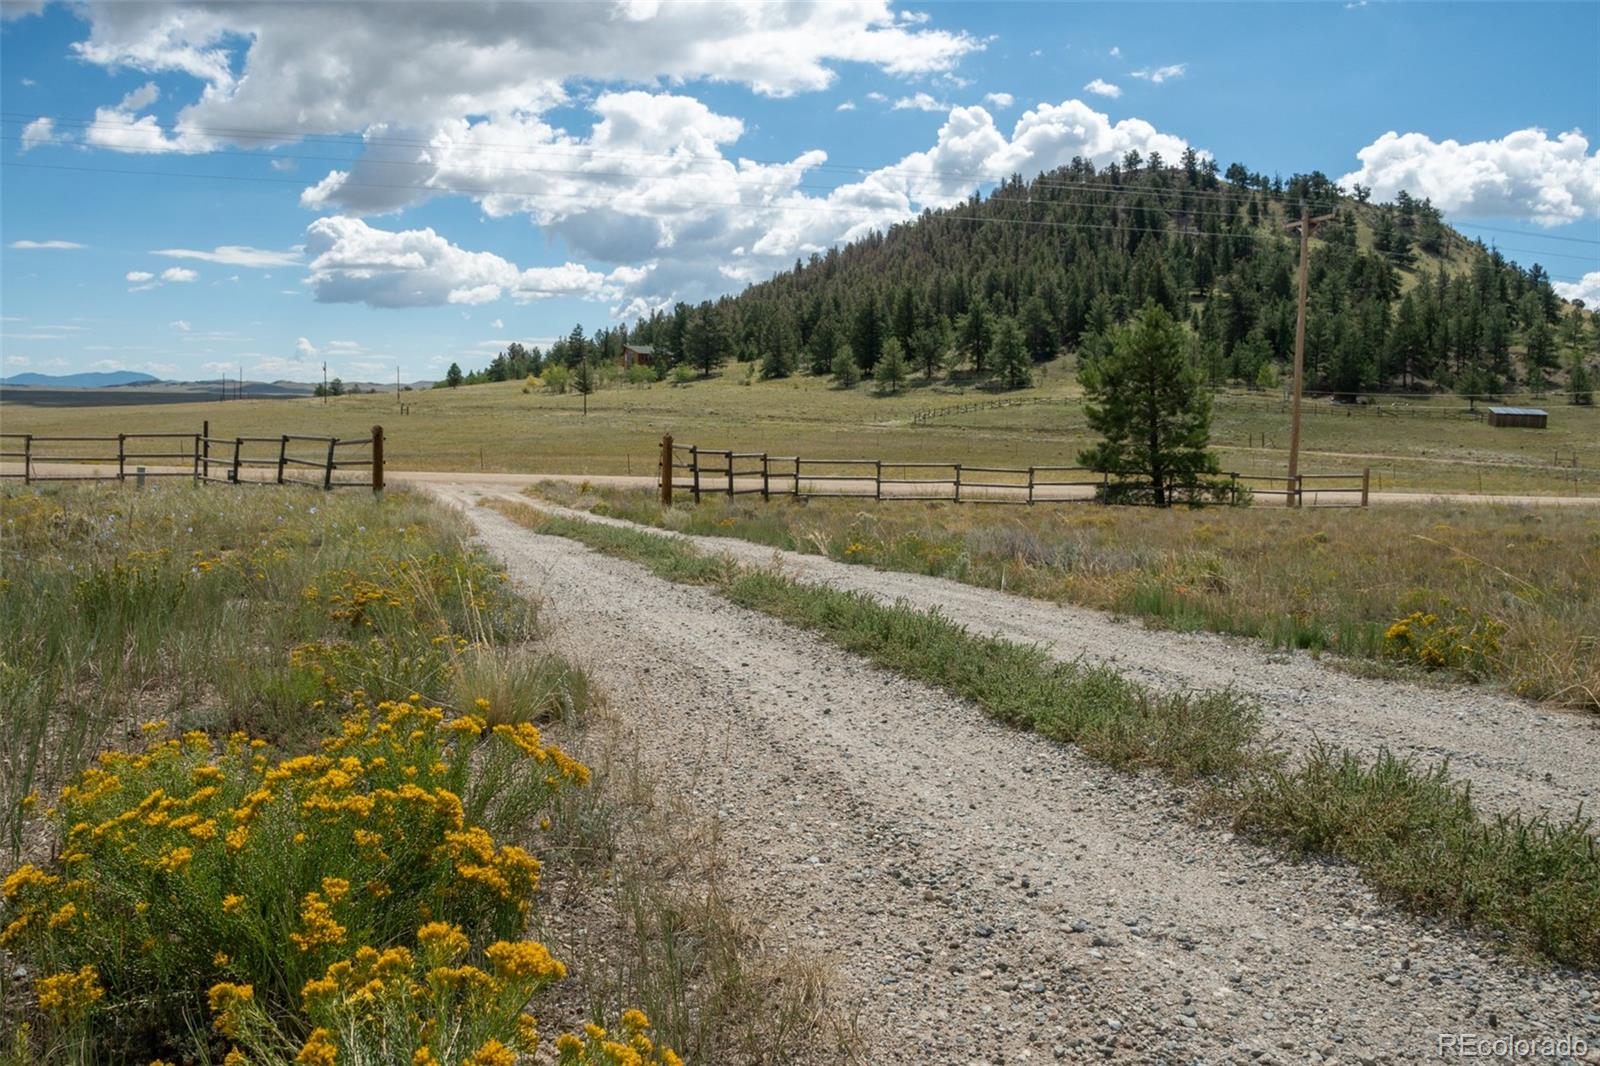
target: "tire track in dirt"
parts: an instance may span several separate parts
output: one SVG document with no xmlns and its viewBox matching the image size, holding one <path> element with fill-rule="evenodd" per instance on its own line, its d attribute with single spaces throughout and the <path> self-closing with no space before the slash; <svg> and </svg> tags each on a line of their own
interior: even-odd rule
<svg viewBox="0 0 1600 1066">
<path fill-rule="evenodd" d="M 1600 808 L 1600 716 L 1547 708 L 1510 696 L 1494 686 L 1428 686 L 1393 680 L 1364 678 L 1324 665 L 1306 653 L 1272 650 L 1252 639 L 1146 628 L 1136 621 L 1115 621 L 1104 612 L 1018 596 L 940 578 L 841 563 L 816 555 L 779 551 L 738 539 L 700 536 L 687 538 L 704 550 L 724 554 L 751 566 L 775 566 L 798 579 L 870 594 L 885 602 L 903 601 L 919 609 L 937 609 L 975 632 L 1040 646 L 1055 658 L 1106 663 L 1131 678 L 1168 690 L 1232 687 L 1261 701 L 1266 730 L 1285 745 L 1303 751 L 1320 740 L 1370 755 L 1382 748 L 1432 764 L 1448 758 L 1454 776 L 1471 783 L 1477 800 L 1496 810 L 1542 810 L 1562 819 L 1582 805 L 1587 812 Z M 659 533 L 663 531 L 516 497 L 554 513 Z"/>
<path fill-rule="evenodd" d="M 998 726 L 973 705 L 869 665 L 802 631 L 558 538 L 537 536 L 498 514 L 470 506 L 475 494 L 460 485 L 437 492 L 461 505 L 517 583 L 546 600 L 545 615 L 565 649 L 587 663 L 667 784 L 720 822 L 730 870 L 725 888 L 737 906 L 766 920 L 770 936 L 832 962 L 841 995 L 858 1010 L 874 1063 L 1113 1061 L 1172 1063 L 1387 1062 L 1432 1056 L 1440 1032 L 1588 1033 L 1600 1048 L 1600 1000 L 1578 974 L 1526 972 L 1453 931 L 1429 928 L 1377 900 L 1348 867 L 1286 864 L 1278 854 L 1192 823 L 1178 806 L 1182 796 L 1157 780 L 1116 774 L 1061 746 Z"/>
</svg>

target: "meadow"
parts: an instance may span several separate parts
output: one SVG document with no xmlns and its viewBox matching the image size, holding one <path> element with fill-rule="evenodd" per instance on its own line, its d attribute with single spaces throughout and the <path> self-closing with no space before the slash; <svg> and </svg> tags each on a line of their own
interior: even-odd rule
<svg viewBox="0 0 1600 1066">
<path fill-rule="evenodd" d="M 219 436 L 301 434 L 364 437 L 375 422 L 386 426 L 390 467 L 399 470 L 651 475 L 656 469 L 660 437 L 670 432 L 681 443 L 783 454 L 899 460 L 931 458 L 1001 466 L 1072 465 L 1090 437 L 1070 359 L 1064 358 L 1037 369 L 1035 387 L 1015 393 L 994 393 L 959 379 L 924 385 L 917 376 L 903 394 L 879 397 L 867 383 L 848 391 L 809 375 L 761 382 L 752 364 L 731 364 L 710 379 L 634 386 L 615 381 L 589 397 L 586 417 L 581 396 L 526 389 L 522 382 L 340 397 L 117 408 L 48 408 L 0 404 L 4 432 L 70 435 L 112 432 L 197 432 L 204 419 Z M 1600 495 L 1600 408 L 1574 407 L 1554 393 L 1539 401 L 1552 412 L 1548 430 L 1496 429 L 1479 420 L 1437 414 L 1462 409 L 1462 400 L 1446 397 L 1405 401 L 1404 410 L 1437 413 L 1378 415 L 1308 398 L 1303 422 L 1303 472 L 1373 471 L 1373 490 Z M 1231 390 L 1216 398 L 1212 439 L 1225 470 L 1276 474 L 1285 470 L 1290 416 L 1280 396 Z M 1006 397 L 1040 398 L 1049 402 L 937 416 L 920 426 L 912 421 L 917 412 Z"/>
<path fill-rule="evenodd" d="M 543 482 L 531 490 L 546 499 L 645 524 L 695 534 L 739 537 L 783 549 L 824 555 L 839 561 L 951 578 L 969 584 L 1111 611 L 1180 630 L 1206 630 L 1257 638 L 1274 647 L 1307 649 L 1371 668 L 1442 672 L 1459 677 L 1496 680 L 1531 698 L 1600 712 L 1600 512 L 1590 509 L 1542 509 L 1455 504 L 1369 509 L 1216 508 L 1197 511 L 1069 506 L 997 509 L 949 503 L 875 504 L 858 501 L 707 497 L 698 507 L 684 501 L 667 510 L 648 491 Z"/>
<path fill-rule="evenodd" d="M 0 956 L 0 1062 L 10 1064 L 384 1062 L 511 1064 L 541 1043 L 537 1021 L 568 1024 L 553 1046 L 562 1066 L 679 1063 L 671 1045 L 710 1059 L 729 1041 L 787 1055 L 798 1038 L 769 1020 L 791 1018 L 815 992 L 774 967 L 764 979 L 755 940 L 705 891 L 642 865 L 623 850 L 630 839 L 676 839 L 693 827 L 650 822 L 632 765 L 599 751 L 593 769 L 563 746 L 595 747 L 586 725 L 604 703 L 581 669 L 551 650 L 535 604 L 512 592 L 501 570 L 466 544 L 464 522 L 421 498 L 164 486 L 147 492 L 91 487 L 0 492 L 0 617 L 8 637 L 0 664 Z M 570 885 L 603 881 L 627 900 L 614 914 L 574 896 Z M 569 889 L 553 901 L 539 887 L 548 875 Z"/>
</svg>

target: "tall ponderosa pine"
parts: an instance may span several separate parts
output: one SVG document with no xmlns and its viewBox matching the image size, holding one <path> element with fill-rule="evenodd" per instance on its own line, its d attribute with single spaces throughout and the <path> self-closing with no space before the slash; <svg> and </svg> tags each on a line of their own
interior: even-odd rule
<svg viewBox="0 0 1600 1066">
<path fill-rule="evenodd" d="M 911 353 L 916 364 L 929 382 L 945 367 L 951 345 L 951 331 L 945 318 L 937 317 L 929 324 L 919 327 L 913 335 L 911 346 Z"/>
<path fill-rule="evenodd" d="M 899 391 L 905 386 L 909 372 L 908 364 L 899 338 L 890 336 L 884 343 L 882 353 L 877 365 L 874 369 L 874 378 L 878 391 L 883 394 L 891 394 Z"/>
<path fill-rule="evenodd" d="M 1151 501 L 1158 507 L 1172 503 L 1174 488 L 1194 485 L 1219 471 L 1217 459 L 1209 450 L 1210 397 L 1186 355 L 1183 331 L 1160 306 L 1151 301 L 1127 325 L 1112 334 L 1108 352 L 1080 366 L 1079 377 L 1087 395 L 1086 417 L 1091 428 L 1100 433 L 1104 440 L 1080 453 L 1080 462 L 1096 471 L 1148 480 Z"/>
<path fill-rule="evenodd" d="M 694 312 L 689 322 L 684 342 L 688 362 L 697 369 L 702 377 L 707 377 L 726 361 L 729 345 L 728 335 L 723 325 L 721 314 L 707 301 Z"/>
<path fill-rule="evenodd" d="M 570 386 L 575 391 L 583 397 L 583 413 L 586 418 L 588 396 L 598 390 L 599 384 L 598 373 L 590 361 L 586 358 L 579 362 L 573 367 Z"/>
<path fill-rule="evenodd" d="M 989 360 L 1002 387 L 1006 389 L 1017 389 L 1031 386 L 1031 360 L 1025 344 L 1023 331 L 1011 316 L 1000 316 L 994 324 L 994 340 L 989 356 Z"/>
<path fill-rule="evenodd" d="M 1057 341 L 1055 327 L 1044 299 L 1036 294 L 1024 304 L 1021 313 L 1021 327 L 1026 348 L 1032 360 L 1036 362 L 1047 361 L 1056 355 Z"/>
<path fill-rule="evenodd" d="M 838 346 L 831 368 L 831 373 L 838 385 L 845 388 L 853 388 L 861 379 L 861 369 L 850 344 L 846 343 Z"/>
</svg>

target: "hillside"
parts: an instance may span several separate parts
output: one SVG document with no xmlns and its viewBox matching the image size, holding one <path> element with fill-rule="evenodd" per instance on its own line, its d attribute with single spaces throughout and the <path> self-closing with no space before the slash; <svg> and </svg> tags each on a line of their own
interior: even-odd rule
<svg viewBox="0 0 1600 1066">
<path fill-rule="evenodd" d="M 120 370 L 107 372 L 88 372 L 58 375 L 31 372 L 0 378 L 0 386 L 13 387 L 19 386 L 61 388 L 102 388 L 155 383 L 161 379 L 142 372 Z"/>
<path fill-rule="evenodd" d="M 1175 167 L 1134 155 L 1101 171 L 1081 160 L 1026 182 L 1016 176 L 989 193 L 816 255 L 736 295 L 695 308 L 682 304 L 634 324 L 585 336 L 580 327 L 543 354 L 517 349 L 468 381 L 519 378 L 550 358 L 569 365 L 586 356 L 614 359 L 624 341 L 664 348 L 668 359 L 711 371 L 728 355 L 761 361 L 764 377 L 809 370 L 825 374 L 845 344 L 869 374 L 892 337 L 917 370 L 986 375 L 996 325 L 1009 317 L 1019 325 L 1036 362 L 1081 347 L 1151 299 L 1193 326 L 1194 357 L 1214 383 L 1271 384 L 1282 375 L 1293 354 L 1297 238 L 1284 228 L 1304 198 L 1315 215 L 1334 214 L 1313 236 L 1306 355 L 1308 389 L 1349 395 L 1374 390 L 1445 389 L 1488 396 L 1513 388 L 1561 388 L 1580 357 L 1591 363 L 1600 344 L 1600 320 L 1559 300 L 1540 266 L 1521 267 L 1453 230 L 1429 202 L 1401 195 L 1394 204 L 1373 204 L 1359 187 L 1349 196 L 1319 173 L 1271 179 L 1236 164 L 1220 177 L 1212 163 L 1188 157 Z"/>
</svg>

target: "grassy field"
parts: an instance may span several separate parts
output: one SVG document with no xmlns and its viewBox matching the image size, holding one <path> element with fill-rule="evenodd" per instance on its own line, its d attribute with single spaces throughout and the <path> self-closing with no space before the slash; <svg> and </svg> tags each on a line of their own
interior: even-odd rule
<svg viewBox="0 0 1600 1066">
<path fill-rule="evenodd" d="M 943 382 L 880 398 L 867 385 L 844 391 L 809 376 L 749 384 L 749 365 L 736 363 L 714 378 L 685 385 L 613 386 L 590 396 L 585 418 L 580 396 L 525 392 L 520 382 L 402 393 L 411 413 L 401 416 L 393 393 L 319 399 L 276 400 L 107 409 L 0 406 L 4 432 L 71 435 L 117 432 L 195 432 L 206 419 L 217 436 L 307 434 L 364 437 L 375 422 L 386 425 L 389 463 L 395 469 L 647 475 L 655 471 L 660 437 L 669 432 L 681 443 L 808 456 L 951 460 L 974 465 L 1071 465 L 1090 439 L 1071 365 L 1062 359 L 1042 369 L 1037 387 L 1011 396 L 1042 397 L 1053 402 L 941 416 L 924 425 L 912 424 L 915 412 L 998 397 L 993 393 Z M 1600 409 L 1572 407 L 1553 395 L 1542 401 L 1552 413 L 1549 430 L 1492 429 L 1479 420 L 1350 412 L 1323 400 L 1308 400 L 1304 422 L 1302 469 L 1307 472 L 1343 472 L 1373 467 L 1374 489 L 1600 495 Z M 1261 394 L 1225 393 L 1217 399 L 1213 439 L 1225 469 L 1276 474 L 1285 470 L 1290 417 L 1279 397 Z M 1459 399 L 1416 402 L 1407 409 L 1455 410 Z"/>
<path fill-rule="evenodd" d="M 851 500 L 771 501 L 717 497 L 664 510 L 650 492 L 549 482 L 534 491 L 558 502 L 681 532 L 729 536 L 860 564 L 953 578 L 966 583 L 1139 616 L 1161 625 L 1258 637 L 1271 644 L 1501 681 L 1528 697 L 1600 711 L 1600 513 L 1586 508 L 1545 510 L 1438 504 L 1383 509 L 1271 510 L 1219 508 L 1202 511 L 1080 507 L 999 510 L 951 503 L 873 505 Z"/>
<path fill-rule="evenodd" d="M 1591 820 L 1578 811 L 1565 820 L 1484 815 L 1475 809 L 1470 792 L 1441 766 L 1430 768 L 1382 753 L 1370 760 L 1340 749 L 1320 748 L 1299 759 L 1274 749 L 1261 733 L 1259 709 L 1234 692 L 1214 690 L 1161 695 L 1104 667 L 1052 661 L 1038 648 L 974 634 L 938 612 L 885 604 L 869 595 L 795 581 L 774 570 L 746 567 L 700 552 L 688 542 L 638 530 L 544 514 L 515 501 L 490 504 L 542 534 L 567 537 L 605 554 L 631 560 L 667 581 L 705 586 L 734 604 L 781 619 L 906 676 L 968 698 L 1005 724 L 1077 747 L 1092 758 L 1123 770 L 1149 770 L 1202 792 L 1200 808 L 1225 814 L 1240 830 L 1277 844 L 1293 854 L 1335 857 L 1352 862 L 1379 891 L 1417 912 L 1469 925 L 1554 961 L 1591 969 L 1600 967 L 1600 860 Z"/>
<path fill-rule="evenodd" d="M 804 1061 L 817 984 L 797 960 L 771 958 L 747 922 L 693 881 L 692 862 L 647 863 L 641 841 L 689 843 L 704 828 L 663 815 L 628 757 L 598 753 L 593 770 L 550 741 L 594 747 L 584 725 L 600 700 L 581 671 L 548 649 L 535 605 L 512 592 L 502 571 L 466 544 L 464 522 L 424 499 L 181 487 L 139 492 L 103 487 L 0 491 L 0 621 L 0 835 L 0 1063 L 17 1064 L 178 1061 L 259 1063 L 396 1061 L 503 1061 L 533 1046 L 531 1006 L 552 1031 L 596 1021 L 626 1042 L 657 1018 L 654 1039 L 714 1062 L 730 1047 L 757 1048 L 761 1061 Z M 563 1065 L 612 1063 L 593 1035 L 566 1038 Z M 659 1050 L 636 1061 L 673 1066 L 678 1058 Z M 541 866 L 562 894 L 539 893 Z M 574 886 L 605 884 L 588 899 Z"/>
</svg>

